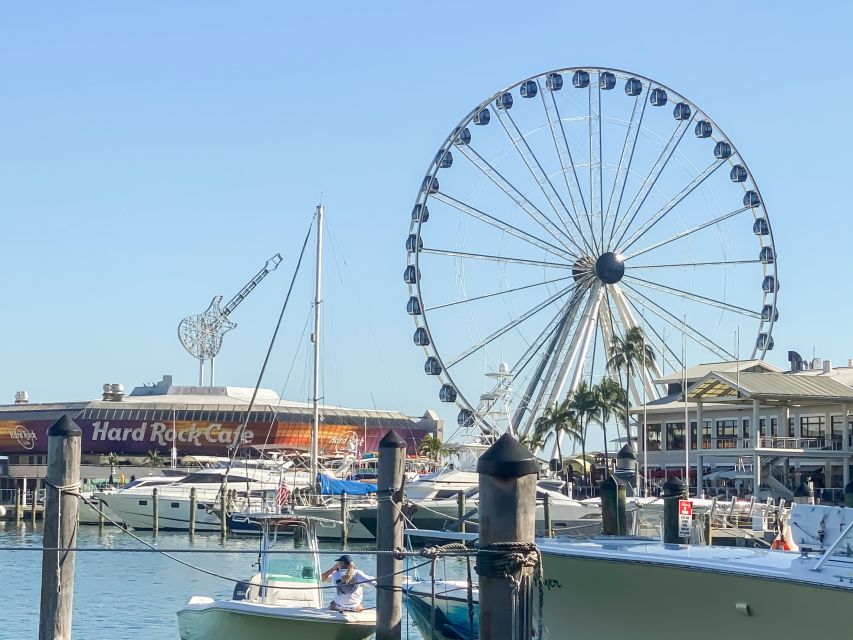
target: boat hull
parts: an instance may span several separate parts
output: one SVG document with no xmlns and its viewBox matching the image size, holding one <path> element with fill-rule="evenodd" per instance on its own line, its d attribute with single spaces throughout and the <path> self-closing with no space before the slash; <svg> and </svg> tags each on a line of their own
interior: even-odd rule
<svg viewBox="0 0 853 640">
<path fill-rule="evenodd" d="M 243 638 L 292 638 L 316 640 L 364 640 L 375 632 L 375 611 L 367 611 L 356 613 L 338 613 L 330 610 L 304 609 L 286 609 L 268 605 L 232 602 L 204 605 L 189 605 L 177 613 L 180 636 L 181 640 L 233 640 Z"/>
<path fill-rule="evenodd" d="M 580 639 L 619 638 L 666 640 L 718 640 L 724 636 L 730 638 L 778 638 L 811 637 L 818 628 L 822 637 L 849 637 L 850 624 L 845 613 L 851 604 L 850 590 L 795 582 L 778 578 L 741 575 L 705 569 L 669 566 L 645 562 L 586 558 L 552 554 L 545 551 L 542 557 L 545 575 L 543 637 Z"/>
<path fill-rule="evenodd" d="M 428 582 L 413 583 L 404 587 L 404 591 L 407 607 L 423 637 L 430 638 L 434 633 L 436 640 L 476 640 L 479 636 L 479 594 L 475 585 L 473 589 L 473 612 L 469 607 L 467 595 L 467 583 L 458 581 L 435 581 L 435 629 L 432 631 L 432 585 Z"/>
<path fill-rule="evenodd" d="M 111 513 L 116 514 L 118 520 L 136 530 L 151 530 L 153 526 L 153 495 L 135 494 L 119 492 L 112 494 L 98 494 L 97 496 L 101 503 L 106 505 Z M 158 529 L 164 531 L 189 531 L 190 499 L 182 497 L 160 496 L 158 500 Z M 219 531 L 221 526 L 219 517 L 202 502 L 196 504 L 195 527 L 196 532 L 209 531 Z"/>
</svg>

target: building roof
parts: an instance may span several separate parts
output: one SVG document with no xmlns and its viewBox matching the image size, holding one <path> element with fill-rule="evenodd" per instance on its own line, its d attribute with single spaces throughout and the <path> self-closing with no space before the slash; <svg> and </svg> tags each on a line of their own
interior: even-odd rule
<svg viewBox="0 0 853 640">
<path fill-rule="evenodd" d="M 697 382 L 711 372 L 718 372 L 723 373 L 730 372 L 734 373 L 738 371 L 742 372 L 769 373 L 780 373 L 782 370 L 762 360 L 755 359 L 751 360 L 737 360 L 700 364 L 686 369 L 687 384 Z M 682 370 L 653 380 L 658 384 L 674 384 L 682 383 L 686 371 Z"/>
<path fill-rule="evenodd" d="M 759 399 L 764 400 L 818 402 L 853 402 L 853 389 L 831 377 L 809 376 L 800 376 L 781 373 L 726 373 L 713 371 L 687 389 L 687 400 L 706 400 L 729 401 Z"/>
</svg>

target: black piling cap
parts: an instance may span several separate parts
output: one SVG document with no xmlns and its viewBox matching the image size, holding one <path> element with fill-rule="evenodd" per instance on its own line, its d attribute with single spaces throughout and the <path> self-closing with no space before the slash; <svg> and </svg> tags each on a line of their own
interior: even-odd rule
<svg viewBox="0 0 853 640">
<path fill-rule="evenodd" d="M 379 449 L 386 448 L 405 448 L 407 443 L 393 430 L 389 430 L 380 441 L 378 445 Z"/>
<path fill-rule="evenodd" d="M 637 455 L 632 445 L 626 443 L 620 450 L 617 455 L 617 460 L 622 459 L 628 459 L 637 460 Z"/>
<path fill-rule="evenodd" d="M 662 486 L 663 497 L 687 497 L 687 489 L 685 484 L 680 478 L 669 478 Z"/>
<path fill-rule="evenodd" d="M 477 472 L 489 476 L 505 478 L 518 478 L 528 475 L 537 474 L 539 470 L 539 464 L 529 450 L 508 433 L 504 433 L 487 451 L 480 456 L 477 465 Z"/>
<path fill-rule="evenodd" d="M 851 480 L 844 488 L 844 493 L 847 494 L 853 494 L 853 480 Z"/>
<path fill-rule="evenodd" d="M 56 436 L 63 437 L 82 436 L 82 431 L 68 415 L 64 415 L 48 428 L 48 437 L 54 437 Z"/>
<path fill-rule="evenodd" d="M 794 497 L 807 497 L 809 498 L 814 497 L 814 492 L 812 488 L 809 484 L 805 482 L 801 482 L 799 486 L 794 492 Z"/>
</svg>

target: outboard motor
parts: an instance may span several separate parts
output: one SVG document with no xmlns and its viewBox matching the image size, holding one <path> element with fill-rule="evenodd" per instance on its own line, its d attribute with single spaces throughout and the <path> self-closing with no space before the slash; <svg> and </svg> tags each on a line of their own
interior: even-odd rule
<svg viewBox="0 0 853 640">
<path fill-rule="evenodd" d="M 247 599 L 248 590 L 252 587 L 250 582 L 241 581 L 236 584 L 233 593 L 232 600 L 237 601 L 242 601 Z"/>
</svg>

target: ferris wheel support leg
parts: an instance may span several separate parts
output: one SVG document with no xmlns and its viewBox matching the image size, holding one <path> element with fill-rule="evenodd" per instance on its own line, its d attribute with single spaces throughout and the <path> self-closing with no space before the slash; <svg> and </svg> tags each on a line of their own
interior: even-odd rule
<svg viewBox="0 0 853 640">
<path fill-rule="evenodd" d="M 535 378 L 531 383 L 531 389 L 529 389 L 528 398 L 533 395 L 534 385 L 539 386 L 538 394 L 524 429 L 524 435 L 528 434 L 533 427 L 536 416 L 542 404 L 548 381 L 553 379 L 559 360 L 559 356 L 563 351 L 584 295 L 589 290 L 585 289 L 583 291 L 573 294 L 568 304 L 567 310 L 556 346 L 547 356 L 548 368 L 546 376 L 540 380 Z"/>
<path fill-rule="evenodd" d="M 204 386 L 204 359 L 200 359 L 199 362 L 199 385 L 200 387 Z"/>
<path fill-rule="evenodd" d="M 574 336 L 581 339 L 574 341 L 572 347 L 565 361 L 560 378 L 555 386 L 549 401 L 549 407 L 558 400 L 563 391 L 566 381 L 570 363 L 574 360 L 575 364 L 566 397 L 570 395 L 576 390 L 584 370 L 584 365 L 588 349 L 593 337 L 593 331 L 596 325 L 598 313 L 602 297 L 603 291 L 600 286 L 596 285 L 592 289 L 582 322 L 581 330 Z M 562 443 L 562 432 L 555 439 L 553 458 L 558 448 Z"/>
<path fill-rule="evenodd" d="M 210 387 L 213 387 L 215 384 L 215 357 L 212 357 L 210 361 Z"/>
<path fill-rule="evenodd" d="M 643 385 L 649 398 L 654 399 L 661 397 L 661 393 L 654 383 L 654 378 L 658 378 L 662 376 L 658 364 L 653 361 L 640 368 Z M 633 315 L 621 289 L 617 285 L 613 285 L 612 290 L 618 313 L 624 325 L 630 327 L 639 327 Z"/>
</svg>

